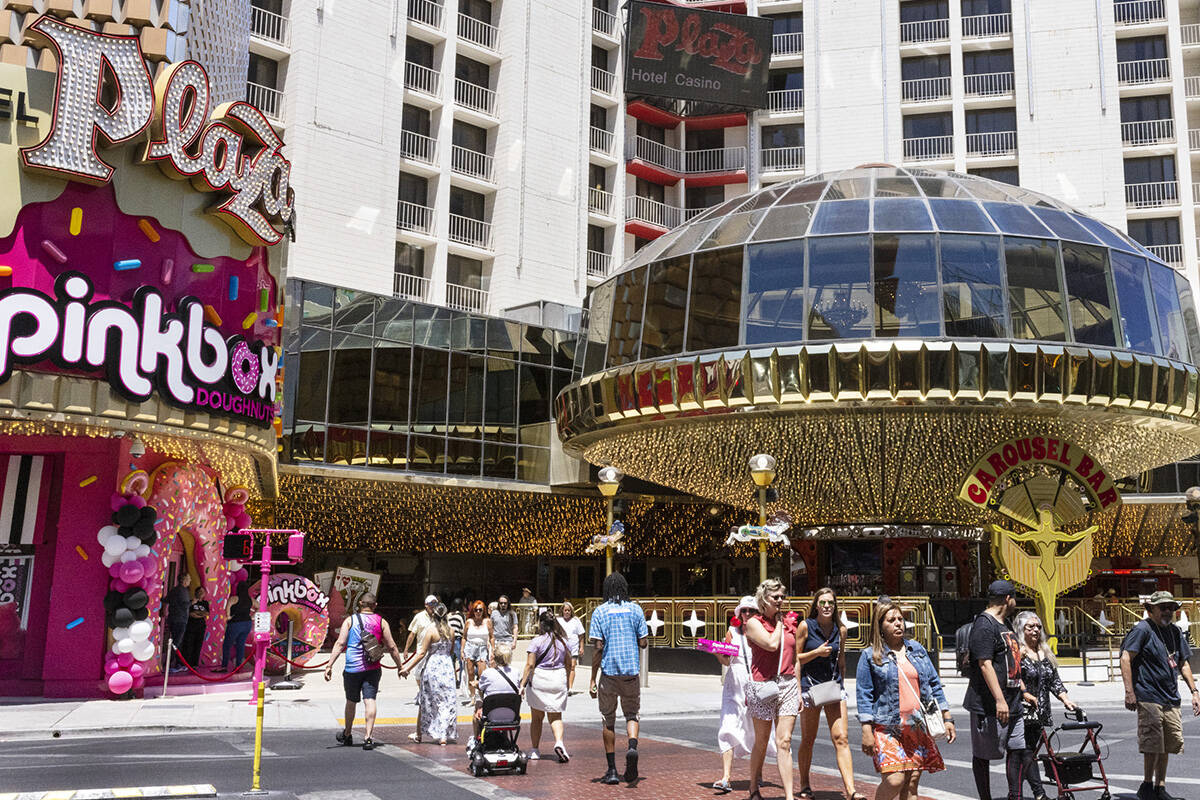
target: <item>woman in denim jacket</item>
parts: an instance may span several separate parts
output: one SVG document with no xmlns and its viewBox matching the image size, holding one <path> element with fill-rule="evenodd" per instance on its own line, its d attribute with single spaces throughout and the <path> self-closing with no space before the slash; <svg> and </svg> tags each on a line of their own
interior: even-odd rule
<svg viewBox="0 0 1200 800">
<path fill-rule="evenodd" d="M 918 795 L 918 784 L 922 773 L 942 771 L 944 765 L 936 744 L 923 728 L 922 702 L 934 698 L 946 721 L 948 743 L 954 741 L 955 730 L 937 672 L 927 652 L 919 643 L 905 638 L 904 616 L 898 605 L 888 602 L 877 605 L 872 620 L 871 647 L 863 651 L 859 659 L 856 677 L 857 715 L 862 726 L 862 751 L 872 757 L 876 771 L 883 776 L 874 800 L 915 800 Z"/>
</svg>

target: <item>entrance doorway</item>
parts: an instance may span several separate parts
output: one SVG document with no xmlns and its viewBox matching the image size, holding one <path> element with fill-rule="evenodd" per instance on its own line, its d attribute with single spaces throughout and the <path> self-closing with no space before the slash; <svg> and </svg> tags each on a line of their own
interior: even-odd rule
<svg viewBox="0 0 1200 800">
<path fill-rule="evenodd" d="M 943 545 L 927 541 L 906 552 L 901 564 L 899 585 L 900 595 L 910 595 L 921 594 L 936 598 L 954 598 L 959 596 L 958 585 L 959 569 L 949 549 Z"/>
</svg>

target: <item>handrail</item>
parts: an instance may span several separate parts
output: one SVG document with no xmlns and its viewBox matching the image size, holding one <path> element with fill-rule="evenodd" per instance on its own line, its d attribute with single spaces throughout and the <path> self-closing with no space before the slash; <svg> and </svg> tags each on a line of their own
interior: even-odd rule
<svg viewBox="0 0 1200 800">
<path fill-rule="evenodd" d="M 907 138 L 903 140 L 903 147 L 904 159 L 910 161 L 937 160 L 953 158 L 953 136 L 949 135 L 942 136 Z"/>
<path fill-rule="evenodd" d="M 797 32 L 779 33 L 773 34 L 772 39 L 772 55 L 779 56 L 803 54 L 803 31 L 795 31 Z"/>
<path fill-rule="evenodd" d="M 603 129 L 596 126 L 590 126 L 590 149 L 594 151 L 610 155 L 614 140 L 614 132 Z"/>
<path fill-rule="evenodd" d="M 436 163 L 437 157 L 437 142 L 435 138 L 407 130 L 401 129 L 401 143 L 400 148 L 402 157 L 408 159 L 430 164 Z"/>
<path fill-rule="evenodd" d="M 1170 62 L 1168 58 L 1160 58 L 1129 61 L 1118 61 L 1118 81 L 1122 84 L 1142 84 L 1170 80 Z"/>
<path fill-rule="evenodd" d="M 398 200 L 396 228 L 403 230 L 407 230 L 429 235 L 432 229 L 433 217 L 433 208 L 408 201 Z"/>
<path fill-rule="evenodd" d="M 1126 184 L 1126 206 L 1137 208 L 1179 204 L 1178 181 L 1159 181 L 1153 182 Z"/>
<path fill-rule="evenodd" d="M 907 79 L 900 82 L 902 99 L 908 102 L 926 102 L 951 98 L 951 76 L 937 76 L 928 78 Z"/>
<path fill-rule="evenodd" d="M 416 21 L 436 29 L 441 29 L 444 10 L 443 4 L 432 0 L 408 0 L 407 16 L 409 20 Z"/>
<path fill-rule="evenodd" d="M 616 77 L 615 73 L 609 71 L 597 66 L 592 66 L 591 71 L 591 88 L 602 93 L 611 95 L 613 93 Z"/>
<path fill-rule="evenodd" d="M 451 283 L 446 283 L 446 306 L 453 310 L 477 313 L 482 312 L 486 305 L 488 292 L 484 290 Z"/>
<path fill-rule="evenodd" d="M 428 299 L 427 296 L 431 278 L 403 273 L 395 273 L 394 280 L 394 295 L 406 299 L 424 302 Z"/>
<path fill-rule="evenodd" d="M 498 27 L 459 11 L 457 25 L 457 30 L 459 38 L 470 42 L 486 49 L 496 51 L 496 41 L 498 37 Z"/>
<path fill-rule="evenodd" d="M 602 9 L 597 8 L 593 8 L 592 23 L 593 29 L 607 36 L 613 36 L 616 30 L 618 17 Z"/>
<path fill-rule="evenodd" d="M 773 90 L 768 91 L 768 110 L 772 112 L 782 112 L 803 111 L 804 107 L 803 100 L 803 88 L 795 88 L 791 89 Z"/>
<path fill-rule="evenodd" d="M 949 40 L 949 18 L 926 20 L 911 22 L 901 22 L 900 27 L 900 43 L 909 44 L 945 40 Z"/>
<path fill-rule="evenodd" d="M 1145 245 L 1146 249 L 1148 250 L 1163 262 L 1173 266 L 1180 266 L 1183 262 L 1183 248 L 1182 244 L 1163 244 L 1159 245 Z"/>
<path fill-rule="evenodd" d="M 804 170 L 804 145 L 800 146 L 788 146 L 772 148 L 765 148 L 760 151 L 760 169 L 764 172 L 789 171 Z"/>
<path fill-rule="evenodd" d="M 665 229 L 670 229 L 678 226 L 682 221 L 682 209 L 642 196 L 633 195 L 626 198 L 626 218 L 647 223 Z"/>
<path fill-rule="evenodd" d="M 277 121 L 281 119 L 282 92 L 274 88 L 247 81 L 247 89 L 246 100 L 249 104 L 259 109 L 266 117 Z"/>
<path fill-rule="evenodd" d="M 287 17 L 257 6 L 251 6 L 251 18 L 250 31 L 252 35 L 272 41 L 285 47 L 289 45 L 290 37 Z"/>
<path fill-rule="evenodd" d="M 1011 13 L 990 14 L 965 16 L 962 19 L 962 32 L 963 38 L 987 38 L 1011 35 Z"/>
<path fill-rule="evenodd" d="M 1184 81 L 1185 97 L 1188 99 L 1195 99 L 1200 98 L 1200 76 L 1185 76 Z"/>
<path fill-rule="evenodd" d="M 440 72 L 415 62 L 406 61 L 404 67 L 404 88 L 419 91 L 434 97 L 438 97 L 440 93 Z"/>
<path fill-rule="evenodd" d="M 491 223 L 456 214 L 448 214 L 448 237 L 451 241 L 487 250 L 491 250 Z"/>
<path fill-rule="evenodd" d="M 1181 42 L 1183 46 L 1193 46 L 1200 45 L 1200 23 L 1181 24 Z"/>
<path fill-rule="evenodd" d="M 607 277 L 609 271 L 611 260 L 611 255 L 599 251 L 587 250 L 587 273 L 588 277 L 601 278 Z"/>
<path fill-rule="evenodd" d="M 1166 142 L 1173 142 L 1175 138 L 1174 119 L 1166 119 L 1134 121 L 1121 123 L 1122 140 L 1124 144 L 1138 146 Z"/>
<path fill-rule="evenodd" d="M 1139 25 L 1154 22 L 1161 22 L 1166 20 L 1166 11 L 1163 0 L 1117 0 L 1113 4 L 1115 24 L 1119 26 Z"/>
<path fill-rule="evenodd" d="M 590 211 L 606 216 L 610 214 L 612 197 L 612 193 L 595 187 L 589 187 L 588 192 L 588 207 Z"/>
<path fill-rule="evenodd" d="M 983 133 L 966 134 L 967 155 L 978 156 L 998 156 L 1015 154 L 1017 149 L 1017 133 L 1015 130 Z"/>
<path fill-rule="evenodd" d="M 488 88 L 456 77 L 455 84 L 455 104 L 475 110 L 490 116 L 494 114 L 496 92 Z"/>
<path fill-rule="evenodd" d="M 968 96 L 992 96 L 1012 93 L 1014 86 L 1014 72 L 1010 71 L 1004 72 L 964 74 L 964 93 Z"/>
<path fill-rule="evenodd" d="M 452 172 L 490 182 L 494 181 L 493 172 L 494 157 L 490 155 L 457 145 L 452 145 L 451 162 Z"/>
</svg>

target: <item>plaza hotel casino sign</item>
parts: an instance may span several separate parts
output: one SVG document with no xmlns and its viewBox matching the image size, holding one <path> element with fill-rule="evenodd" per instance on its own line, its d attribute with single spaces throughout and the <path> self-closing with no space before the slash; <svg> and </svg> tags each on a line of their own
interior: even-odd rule
<svg viewBox="0 0 1200 800">
<path fill-rule="evenodd" d="M 56 55 L 57 73 L 0 65 L 0 282 L 0 383 L 9 381 L 15 368 L 87 377 L 103 375 L 115 393 L 137 404 L 154 396 L 171 407 L 226 418 L 265 435 L 276 422 L 280 391 L 280 248 L 275 248 L 291 227 L 294 199 L 282 141 L 260 110 L 240 101 L 213 106 L 208 77 L 200 64 L 189 60 L 169 66 L 152 82 L 137 37 L 99 34 L 43 15 L 30 28 Z"/>
</svg>

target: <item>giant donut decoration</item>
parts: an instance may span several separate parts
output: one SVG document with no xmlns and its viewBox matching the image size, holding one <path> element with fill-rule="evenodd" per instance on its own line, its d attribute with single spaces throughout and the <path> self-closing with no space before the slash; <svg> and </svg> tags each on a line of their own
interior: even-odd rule
<svg viewBox="0 0 1200 800">
<path fill-rule="evenodd" d="M 268 610 L 271 615 L 271 643 L 267 651 L 266 668 L 272 674 L 280 674 L 286 670 L 286 662 L 272 651 L 287 655 L 287 621 L 291 619 L 293 631 L 293 661 L 300 666 L 305 666 L 318 656 L 328 630 L 328 598 L 313 581 L 303 576 L 287 573 L 274 573 L 269 576 L 268 591 Z M 251 588 L 250 593 L 257 606 L 261 585 L 261 580 Z"/>
</svg>

